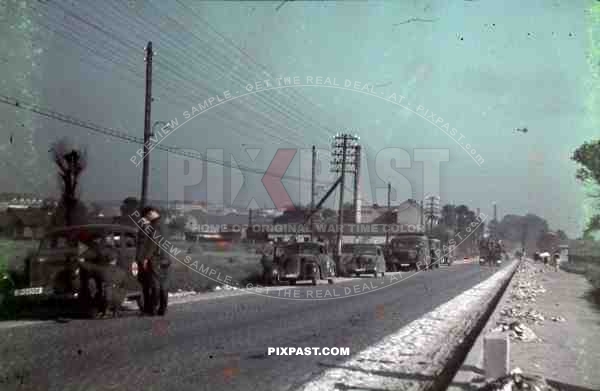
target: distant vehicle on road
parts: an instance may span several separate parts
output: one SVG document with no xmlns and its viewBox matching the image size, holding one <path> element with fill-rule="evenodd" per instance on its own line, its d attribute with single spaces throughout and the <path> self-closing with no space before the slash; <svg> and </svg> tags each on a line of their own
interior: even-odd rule
<svg viewBox="0 0 600 391">
<path fill-rule="evenodd" d="M 432 238 L 429 240 L 430 252 L 430 259 L 431 267 L 434 268 L 439 268 L 442 254 L 441 241 L 438 239 Z"/>
<path fill-rule="evenodd" d="M 388 250 L 387 269 L 391 271 L 410 270 L 417 271 L 430 268 L 430 258 L 429 241 L 426 235 L 422 234 L 400 234 L 393 237 L 390 242 Z"/>
<path fill-rule="evenodd" d="M 332 284 L 336 275 L 335 262 L 328 254 L 326 246 L 322 243 L 314 242 L 298 242 L 285 245 L 275 251 L 276 256 L 274 261 L 276 273 L 276 282 L 288 281 L 290 285 L 295 285 L 297 281 L 309 280 L 313 285 L 317 285 L 317 281 L 327 279 L 330 284 Z"/>
<path fill-rule="evenodd" d="M 372 274 L 376 278 L 385 276 L 386 268 L 386 264 L 382 248 L 374 244 L 344 244 L 342 247 L 342 257 L 346 272 L 358 276 L 362 274 Z"/>
<path fill-rule="evenodd" d="M 38 300 L 52 299 L 76 301 L 83 312 L 90 317 L 105 313 L 107 309 L 117 310 L 125 299 L 135 299 L 141 307 L 140 285 L 137 279 L 138 269 L 136 258 L 136 248 L 137 228 L 128 226 L 107 224 L 92 224 L 61 228 L 48 232 L 41 241 L 36 255 L 28 260 L 26 267 L 29 283 L 27 288 L 15 290 L 13 295 Z"/>
<path fill-rule="evenodd" d="M 498 265 L 497 260 L 501 259 L 505 251 L 501 241 L 496 239 L 492 237 L 484 237 L 479 243 L 479 250 L 480 264 L 486 264 L 486 263 L 490 266 L 494 266 Z M 485 262 L 481 261 L 485 259 Z"/>
</svg>

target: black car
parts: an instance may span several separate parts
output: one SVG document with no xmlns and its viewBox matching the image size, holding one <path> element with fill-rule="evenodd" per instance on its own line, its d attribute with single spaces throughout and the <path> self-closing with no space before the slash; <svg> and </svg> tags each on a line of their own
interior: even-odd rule
<svg viewBox="0 0 600 391">
<path fill-rule="evenodd" d="M 315 242 L 301 242 L 288 244 L 281 248 L 276 250 L 275 264 L 276 278 L 277 282 L 286 281 L 291 285 L 295 285 L 297 281 L 307 280 L 311 281 L 312 285 L 317 285 L 317 280 L 328 280 L 328 284 L 332 284 L 336 275 L 335 264 L 333 260 L 328 254 L 327 249 L 323 244 Z"/>
<path fill-rule="evenodd" d="M 362 274 L 372 274 L 376 278 L 385 276 L 386 266 L 382 248 L 374 244 L 344 244 L 342 247 L 342 257 L 346 272 L 350 275 L 360 276 Z"/>
<path fill-rule="evenodd" d="M 95 316 L 115 307 L 119 307 L 125 299 L 136 300 L 141 305 L 140 285 L 137 279 L 138 267 L 136 260 L 136 228 L 121 225 L 95 224 L 61 228 L 48 232 L 41 241 L 36 255 L 27 261 L 26 270 L 29 282 L 27 288 L 15 290 L 13 294 L 17 297 L 39 300 L 51 299 L 75 301 L 88 316 Z"/>
</svg>

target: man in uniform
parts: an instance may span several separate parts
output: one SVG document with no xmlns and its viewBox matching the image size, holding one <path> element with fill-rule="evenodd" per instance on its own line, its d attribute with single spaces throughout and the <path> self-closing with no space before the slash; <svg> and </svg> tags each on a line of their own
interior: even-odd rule
<svg viewBox="0 0 600 391">
<path fill-rule="evenodd" d="M 143 216 L 142 223 L 143 224 L 141 262 L 141 281 L 143 289 L 144 303 L 143 313 L 151 316 L 155 315 L 164 316 L 166 313 L 168 301 L 168 285 L 169 269 L 171 261 L 168 254 L 160 248 L 159 244 L 167 240 L 166 232 L 161 228 L 159 211 L 155 208 L 151 207 L 146 207 L 142 212 Z"/>
<path fill-rule="evenodd" d="M 261 263 L 263 270 L 263 283 L 266 285 L 271 285 L 273 281 L 273 277 L 274 257 L 274 247 L 272 242 L 269 242 L 263 250 L 263 254 L 261 258 Z"/>
</svg>

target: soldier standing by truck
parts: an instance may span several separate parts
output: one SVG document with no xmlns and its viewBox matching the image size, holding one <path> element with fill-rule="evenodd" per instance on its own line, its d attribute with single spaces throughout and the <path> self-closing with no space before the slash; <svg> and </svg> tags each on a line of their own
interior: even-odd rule
<svg viewBox="0 0 600 391">
<path fill-rule="evenodd" d="M 266 286 L 272 284 L 273 276 L 273 268 L 274 260 L 275 252 L 274 254 L 275 249 L 273 243 L 269 242 L 265 247 L 261 258 L 261 263 L 263 270 L 263 282 Z"/>
<path fill-rule="evenodd" d="M 144 314 L 152 316 L 156 315 L 163 316 L 166 314 L 168 302 L 168 285 L 170 262 L 169 256 L 162 250 L 157 242 L 152 238 L 158 238 L 159 241 L 166 240 L 165 231 L 161 229 L 160 219 L 160 215 L 157 209 L 152 207 L 146 207 L 143 211 L 143 241 L 141 262 L 142 266 L 140 279 L 143 287 Z"/>
</svg>

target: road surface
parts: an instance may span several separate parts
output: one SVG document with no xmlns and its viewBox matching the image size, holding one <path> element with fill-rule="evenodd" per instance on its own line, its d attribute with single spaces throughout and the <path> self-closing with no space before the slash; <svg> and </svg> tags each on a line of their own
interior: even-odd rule
<svg viewBox="0 0 600 391">
<path fill-rule="evenodd" d="M 267 356 L 267 347 L 348 347 L 351 355 L 373 344 L 485 279 L 495 270 L 474 264 L 463 264 L 417 273 L 404 273 L 402 281 L 369 293 L 331 300 L 283 300 L 250 294 L 212 300 L 206 300 L 172 306 L 166 318 L 142 318 L 132 313 L 116 319 L 90 320 L 72 320 L 67 323 L 45 323 L 4 329 L 0 335 L 0 389 L 65 390 L 258 390 L 294 390 L 326 369 L 336 366 L 347 358 L 342 356 Z M 343 282 L 334 286 L 339 289 L 377 281 L 369 277 L 363 279 Z M 302 291 L 316 288 L 308 286 L 296 286 Z"/>
</svg>

